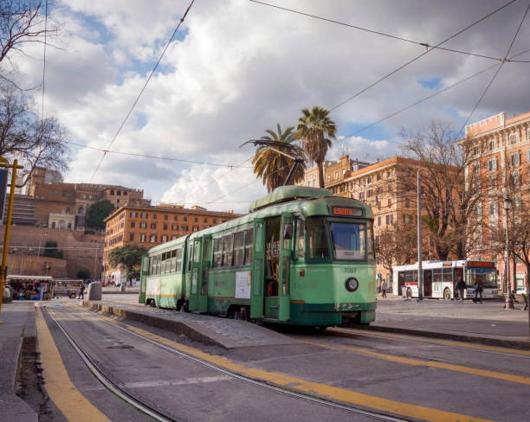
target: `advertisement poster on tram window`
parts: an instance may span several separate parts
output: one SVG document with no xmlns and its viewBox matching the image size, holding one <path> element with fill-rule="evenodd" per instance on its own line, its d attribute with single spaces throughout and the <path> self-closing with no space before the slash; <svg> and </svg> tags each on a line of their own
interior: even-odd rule
<svg viewBox="0 0 530 422">
<path fill-rule="evenodd" d="M 4 211 L 6 200 L 6 196 L 8 177 L 8 169 L 4 168 L 0 168 L 0 224 L 3 224 Z"/>
<path fill-rule="evenodd" d="M 244 299 L 250 299 L 251 277 L 251 271 L 243 271 L 241 272 L 236 272 L 236 281 L 235 294 L 235 298 Z"/>
</svg>

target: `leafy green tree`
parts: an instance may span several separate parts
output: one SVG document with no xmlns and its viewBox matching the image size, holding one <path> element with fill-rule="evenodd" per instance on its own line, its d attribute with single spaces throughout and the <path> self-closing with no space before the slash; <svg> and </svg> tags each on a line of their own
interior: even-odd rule
<svg viewBox="0 0 530 422">
<path fill-rule="evenodd" d="M 63 259 L 63 251 L 58 249 L 58 245 L 56 241 L 51 240 L 47 240 L 49 241 L 46 241 L 44 246 L 44 250 L 42 254 L 43 256 L 53 258 Z"/>
<path fill-rule="evenodd" d="M 103 230 L 105 229 L 105 224 L 104 220 L 113 212 L 114 208 L 113 204 L 109 200 L 104 199 L 96 202 L 89 207 L 86 214 L 86 218 L 85 223 L 86 227 L 94 229 Z"/>
<path fill-rule="evenodd" d="M 277 187 L 283 185 L 294 162 L 292 159 L 278 153 L 274 149 L 296 156 L 303 157 L 303 150 L 294 143 L 296 140 L 293 126 L 282 131 L 280 124 L 277 124 L 277 131 L 271 130 L 266 130 L 266 134 L 261 139 L 279 143 L 272 147 L 265 145 L 261 146 L 257 149 L 252 161 L 254 168 L 254 173 L 263 180 L 263 183 L 269 192 L 273 190 Z M 291 185 L 303 179 L 305 167 L 305 163 L 302 165 L 298 165 L 291 180 Z"/>
<path fill-rule="evenodd" d="M 85 268 L 80 268 L 77 273 L 77 278 L 80 279 L 86 280 L 90 278 L 91 275 L 89 270 Z"/>
<path fill-rule="evenodd" d="M 309 160 L 317 164 L 319 176 L 319 187 L 324 188 L 324 179 L 323 164 L 328 150 L 332 144 L 331 139 L 334 139 L 336 134 L 336 125 L 334 121 L 330 119 L 328 110 L 321 107 L 315 106 L 311 109 L 302 109 L 302 117 L 299 118 L 297 128 L 297 138 L 302 140 L 304 150 Z"/>
<path fill-rule="evenodd" d="M 127 268 L 127 279 L 130 280 L 134 278 L 139 278 L 139 270 L 142 257 L 147 253 L 147 249 L 136 245 L 128 245 L 112 250 L 109 255 L 109 262 L 112 267 L 116 267 L 121 264 Z"/>
</svg>

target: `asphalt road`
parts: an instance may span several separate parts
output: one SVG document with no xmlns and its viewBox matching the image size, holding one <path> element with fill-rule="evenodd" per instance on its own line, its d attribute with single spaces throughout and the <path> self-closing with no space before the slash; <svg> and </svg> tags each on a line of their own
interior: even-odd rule
<svg viewBox="0 0 530 422">
<path fill-rule="evenodd" d="M 285 378 L 294 384 L 309 382 L 316 395 L 336 393 L 335 400 L 343 402 L 349 398 L 348 393 L 361 395 L 365 407 L 375 408 L 391 403 L 395 414 L 409 415 L 419 406 L 422 410 L 421 419 L 465 420 L 471 418 L 514 421 L 530 420 L 530 411 L 527 400 L 530 395 L 530 352 L 432 339 L 419 339 L 405 336 L 352 330 L 329 330 L 321 335 L 287 333 L 298 341 L 295 345 L 225 350 L 206 349 L 196 344 L 191 345 L 216 358 L 227 358 L 232 364 L 273 375 L 278 379 Z M 120 414 L 128 420 L 146 420 L 143 415 L 115 398 L 86 370 L 49 316 L 56 318 L 83 350 L 93 358 L 109 377 L 145 402 L 172 415 L 178 420 L 203 421 L 246 420 L 312 421 L 333 420 L 365 420 L 366 416 L 332 408 L 251 384 L 172 353 L 125 330 L 122 325 L 102 319 L 70 302 L 66 307 L 61 302 L 50 305 L 47 321 L 67 369 L 77 387 L 92 403 L 113 421 Z M 142 327 L 159 334 L 163 332 Z"/>
</svg>

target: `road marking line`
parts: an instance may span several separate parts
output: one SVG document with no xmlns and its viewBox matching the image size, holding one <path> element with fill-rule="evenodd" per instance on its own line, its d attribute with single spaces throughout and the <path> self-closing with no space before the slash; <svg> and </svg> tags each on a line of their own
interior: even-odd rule
<svg viewBox="0 0 530 422">
<path fill-rule="evenodd" d="M 45 382 L 44 386 L 50 398 L 68 420 L 83 422 L 104 422 L 111 421 L 89 401 L 85 397 L 75 386 L 72 382 L 68 374 L 54 340 L 45 320 L 40 307 L 36 307 L 36 324 L 39 348 L 43 371 L 43 375 Z"/>
<path fill-rule="evenodd" d="M 170 380 L 148 381 L 141 381 L 125 383 L 120 385 L 121 387 L 128 388 L 147 388 L 165 386 L 169 386 L 188 385 L 210 383 L 222 381 L 231 381 L 235 379 L 227 375 L 219 375 L 221 376 L 199 377 L 193 378 L 189 378 L 182 380 Z"/>
<path fill-rule="evenodd" d="M 278 372 L 270 371 L 263 369 L 250 367 L 243 365 L 221 356 L 213 355 L 144 330 L 121 322 L 128 330 L 138 335 L 219 367 L 249 378 L 261 381 L 295 392 L 314 396 L 342 403 L 407 417 L 429 421 L 466 421 L 471 422 L 488 420 L 466 415 L 383 398 L 343 388 L 316 382 Z M 111 318 L 101 316 L 101 318 L 118 325 L 118 321 Z"/>
<path fill-rule="evenodd" d="M 378 332 L 377 333 L 364 330 L 337 328 L 333 328 L 328 331 L 337 334 L 343 334 L 347 337 L 349 337 L 353 334 L 361 336 L 391 339 L 395 339 L 403 341 L 414 342 L 419 341 L 419 342 L 457 347 L 471 349 L 480 351 L 484 351 L 530 357 L 530 351 L 497 346 L 493 346 L 482 344 L 471 343 L 453 340 L 447 340 L 422 337 L 417 335 L 401 334 L 397 334 Z"/>
<path fill-rule="evenodd" d="M 351 352 L 360 355 L 412 366 L 420 366 L 429 367 L 463 373 L 515 383 L 530 385 L 530 378 L 528 377 L 489 370 L 487 370 L 460 365 L 431 360 L 426 360 L 422 359 L 405 357 L 376 351 L 352 345 L 348 345 L 324 344 L 317 342 L 307 340 L 305 343 L 325 348 L 331 350 L 342 350 Z"/>
</svg>

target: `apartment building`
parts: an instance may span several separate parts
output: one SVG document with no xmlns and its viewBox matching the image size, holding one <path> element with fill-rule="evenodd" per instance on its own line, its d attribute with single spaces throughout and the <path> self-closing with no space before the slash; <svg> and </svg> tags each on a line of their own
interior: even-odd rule
<svg viewBox="0 0 530 422">
<path fill-rule="evenodd" d="M 466 126 L 464 139 L 460 141 L 461 146 L 466 149 L 472 158 L 466 170 L 466 180 L 470 180 L 473 173 L 478 174 L 481 184 L 488 187 L 484 200 L 476 207 L 475 217 L 483 222 L 482 227 L 475 235 L 477 239 L 472 258 L 489 259 L 496 260 L 501 277 L 504 281 L 504 259 L 492 235 L 496 231 L 506 230 L 506 222 L 504 216 L 504 199 L 508 198 L 515 212 L 522 201 L 530 201 L 530 112 L 525 113 L 510 117 L 503 112 Z M 509 276 L 510 288 L 524 293 L 526 272 L 525 266 L 521 262 L 512 259 Z M 525 217 L 530 222 L 530 214 Z"/>
<path fill-rule="evenodd" d="M 105 220 L 106 226 L 103 256 L 103 265 L 105 276 L 109 276 L 116 270 L 109 265 L 108 260 L 109 253 L 114 249 L 128 245 L 137 245 L 148 249 L 159 244 L 172 240 L 190 233 L 225 222 L 238 216 L 232 212 L 225 212 L 211 211 L 199 206 L 188 208 L 182 206 L 170 204 L 163 204 L 156 206 L 144 207 L 124 206 L 116 210 Z"/>
</svg>

